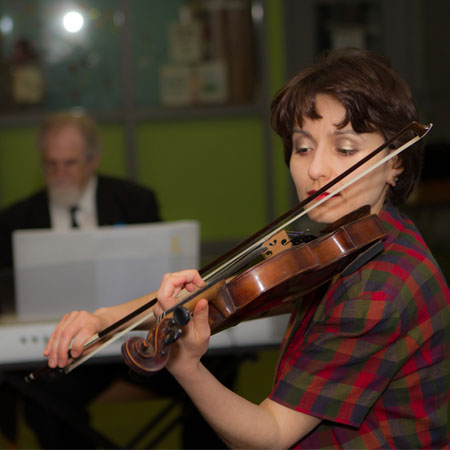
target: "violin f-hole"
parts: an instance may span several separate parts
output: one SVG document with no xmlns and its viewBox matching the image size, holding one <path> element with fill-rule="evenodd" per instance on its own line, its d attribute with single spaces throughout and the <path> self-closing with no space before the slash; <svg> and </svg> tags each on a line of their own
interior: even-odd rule
<svg viewBox="0 0 450 450">
<path fill-rule="evenodd" d="M 265 247 L 268 249 L 263 253 L 263 257 L 267 259 L 268 258 L 281 252 L 285 250 L 291 246 L 290 240 L 285 230 L 281 230 L 281 231 L 272 236 L 268 240 L 263 243 L 263 247 Z"/>
</svg>

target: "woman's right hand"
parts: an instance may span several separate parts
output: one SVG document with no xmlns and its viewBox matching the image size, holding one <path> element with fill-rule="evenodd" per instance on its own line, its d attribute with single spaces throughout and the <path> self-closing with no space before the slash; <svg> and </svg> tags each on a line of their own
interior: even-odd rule
<svg viewBox="0 0 450 450">
<path fill-rule="evenodd" d="M 71 356 L 75 358 L 79 357 L 83 351 L 83 345 L 89 338 L 103 329 L 105 324 L 100 315 L 90 313 L 86 311 L 74 311 L 65 315 L 61 320 L 51 335 L 43 352 L 44 356 L 49 358 L 48 364 L 50 368 L 61 367 L 65 367 L 68 362 L 68 352 L 70 347 Z"/>
</svg>

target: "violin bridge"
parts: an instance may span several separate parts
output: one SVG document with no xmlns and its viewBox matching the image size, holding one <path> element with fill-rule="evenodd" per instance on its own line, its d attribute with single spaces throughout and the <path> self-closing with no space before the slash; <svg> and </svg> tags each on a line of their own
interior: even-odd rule
<svg viewBox="0 0 450 450">
<path fill-rule="evenodd" d="M 285 230 L 281 230 L 281 231 L 272 236 L 268 240 L 263 243 L 263 247 L 265 247 L 268 249 L 262 254 L 265 259 L 270 257 L 283 251 L 292 246 L 290 239 Z"/>
</svg>

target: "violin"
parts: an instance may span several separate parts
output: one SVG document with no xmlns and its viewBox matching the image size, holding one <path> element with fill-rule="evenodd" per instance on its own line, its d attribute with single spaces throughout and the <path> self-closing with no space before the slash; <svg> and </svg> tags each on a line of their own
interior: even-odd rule
<svg viewBox="0 0 450 450">
<path fill-rule="evenodd" d="M 283 249 L 229 279 L 224 279 L 206 286 L 188 297 L 169 310 L 165 311 L 156 325 L 149 332 L 146 338 L 132 337 L 122 345 L 122 356 L 126 364 L 137 373 L 144 375 L 163 369 L 170 354 L 170 345 L 182 335 L 182 327 L 186 325 L 198 300 L 206 298 L 209 304 L 209 324 L 213 334 L 243 321 L 289 312 L 295 300 L 313 290 L 343 271 L 357 258 L 360 252 L 371 249 L 366 255 L 372 256 L 375 250 L 383 250 L 383 245 L 377 245 L 386 237 L 386 233 L 377 214 L 368 215 L 370 207 L 366 206 L 343 218 L 344 225 L 328 227 L 331 231 L 307 242 L 296 243 L 286 237 L 281 240 Z"/>
<path fill-rule="evenodd" d="M 125 362 L 135 371 L 146 374 L 163 369 L 168 358 L 171 344 L 181 336 L 183 326 L 187 324 L 196 303 L 203 298 L 207 298 L 210 304 L 209 323 L 214 334 L 242 321 L 287 312 L 292 308 L 292 299 L 298 298 L 315 289 L 339 273 L 350 272 L 356 262 L 363 264 L 381 250 L 385 232 L 376 215 L 369 215 L 366 207 L 325 228 L 322 235 L 308 242 L 298 243 L 289 239 L 285 231 L 286 227 L 326 201 L 331 195 L 317 200 L 313 205 L 309 204 L 365 163 L 405 135 L 413 137 L 364 171 L 330 193 L 337 194 L 420 140 L 428 133 L 432 126 L 412 122 L 402 130 L 306 199 L 219 258 L 200 270 L 200 274 L 206 283 L 206 287 L 189 296 L 185 292 L 177 305 L 156 317 L 151 309 L 158 302 L 155 298 L 92 337 L 84 345 L 84 350 L 90 350 L 93 345 L 103 341 L 102 345 L 72 361 L 63 369 L 51 369 L 46 366 L 26 376 L 25 381 L 32 381 L 44 374 L 56 372 L 68 373 L 108 345 L 149 319 L 154 320 L 146 339 L 132 337 L 122 345 L 122 355 Z M 117 332 L 119 328 L 131 322 L 129 326 Z"/>
</svg>

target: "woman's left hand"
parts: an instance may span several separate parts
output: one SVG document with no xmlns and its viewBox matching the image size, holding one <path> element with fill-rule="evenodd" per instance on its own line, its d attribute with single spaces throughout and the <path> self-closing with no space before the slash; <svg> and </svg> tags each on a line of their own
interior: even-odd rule
<svg viewBox="0 0 450 450">
<path fill-rule="evenodd" d="M 197 370 L 201 358 L 207 350 L 211 333 L 208 321 L 208 301 L 205 299 L 200 299 L 195 307 L 191 319 L 187 325 L 182 328 L 183 335 L 174 343 L 170 345 L 170 355 L 166 367 L 175 376 L 182 376 L 186 373 Z M 186 270 L 164 275 L 160 288 L 157 293 L 157 297 L 160 307 L 164 310 L 168 309 L 178 303 L 177 296 L 183 289 L 192 292 L 197 289 L 203 287 L 204 283 L 198 271 L 194 270 Z"/>
</svg>

